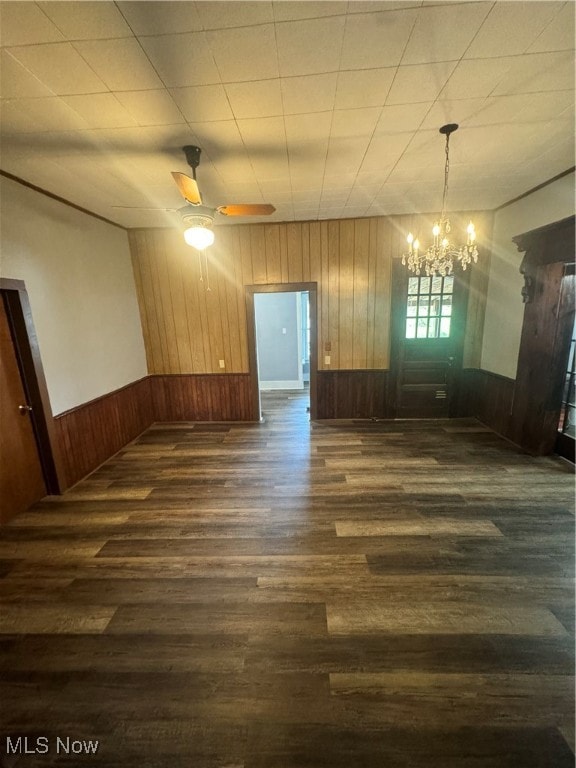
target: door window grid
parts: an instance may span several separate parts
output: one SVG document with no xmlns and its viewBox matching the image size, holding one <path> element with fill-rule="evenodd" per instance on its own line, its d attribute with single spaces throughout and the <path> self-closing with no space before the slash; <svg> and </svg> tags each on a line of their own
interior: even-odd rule
<svg viewBox="0 0 576 768">
<path fill-rule="evenodd" d="M 408 288 L 405 339 L 449 338 L 450 334 L 452 309 L 453 276 L 443 277 L 439 276 L 429 277 L 409 277 Z"/>
</svg>

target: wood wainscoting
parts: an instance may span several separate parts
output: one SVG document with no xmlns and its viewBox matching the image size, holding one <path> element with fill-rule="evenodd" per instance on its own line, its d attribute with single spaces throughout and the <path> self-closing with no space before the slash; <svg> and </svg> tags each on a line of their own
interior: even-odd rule
<svg viewBox="0 0 576 768">
<path fill-rule="evenodd" d="M 464 369 L 461 374 L 461 381 L 458 412 L 459 416 L 473 416 L 502 436 L 511 439 L 512 420 L 512 410 L 515 386 L 515 380 L 481 369 Z"/>
<path fill-rule="evenodd" d="M 258 419 L 253 412 L 251 401 L 251 376 L 247 374 L 183 374 L 179 375 L 154 375 L 150 376 L 154 421 L 166 422 L 175 421 L 253 421 Z"/>
<path fill-rule="evenodd" d="M 54 420 L 57 438 L 60 446 L 64 476 L 61 480 L 62 489 L 69 488 L 99 466 L 142 432 L 154 421 L 153 416 L 150 377 L 147 376 L 122 388 L 58 415 Z"/>
<path fill-rule="evenodd" d="M 388 407 L 388 370 L 334 370 L 332 371 L 318 371 L 317 389 L 318 419 L 379 418 L 389 418 Z"/>
<path fill-rule="evenodd" d="M 56 436 L 62 456 L 62 466 L 60 482 L 62 490 L 70 487 L 90 473 L 155 422 L 186 421 L 250 421 L 255 419 L 251 411 L 250 378 L 248 374 L 207 375 L 152 375 L 54 417 Z"/>
</svg>

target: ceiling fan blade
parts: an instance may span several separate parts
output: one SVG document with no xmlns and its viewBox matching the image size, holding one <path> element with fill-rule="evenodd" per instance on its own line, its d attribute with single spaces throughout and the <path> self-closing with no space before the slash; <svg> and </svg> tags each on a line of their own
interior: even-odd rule
<svg viewBox="0 0 576 768">
<path fill-rule="evenodd" d="M 201 205 L 202 201 L 196 180 L 180 172 L 172 172 L 172 175 L 183 197 L 192 205 Z"/>
<path fill-rule="evenodd" d="M 274 206 L 270 204 L 234 204 L 230 205 L 224 205 L 220 206 L 216 209 L 220 214 L 228 216 L 239 216 L 262 215 L 270 215 L 276 210 Z"/>
</svg>

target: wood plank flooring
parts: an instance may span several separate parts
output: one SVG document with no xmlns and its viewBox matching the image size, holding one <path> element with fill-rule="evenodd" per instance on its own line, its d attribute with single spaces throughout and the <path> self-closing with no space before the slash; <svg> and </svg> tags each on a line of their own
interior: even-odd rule
<svg viewBox="0 0 576 768">
<path fill-rule="evenodd" d="M 474 420 L 309 423 L 304 394 L 276 393 L 263 397 L 264 424 L 159 423 L 64 496 L 47 498 L 0 530 L 0 766 L 95 766 L 137 768 L 564 768 L 574 765 L 574 478 L 568 466 L 555 458 L 530 458 Z M 29 751 L 48 737 L 48 753 L 6 754 L 6 737 L 26 736 Z M 57 752 L 56 738 L 99 742 L 96 754 Z"/>
</svg>

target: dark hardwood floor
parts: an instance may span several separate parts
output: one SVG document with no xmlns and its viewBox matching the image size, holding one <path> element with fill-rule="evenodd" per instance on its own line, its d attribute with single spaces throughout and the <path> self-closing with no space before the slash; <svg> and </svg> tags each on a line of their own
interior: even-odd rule
<svg viewBox="0 0 576 768">
<path fill-rule="evenodd" d="M 156 425 L 64 496 L 47 498 L 0 530 L 1 766 L 94 766 L 144 768 L 564 768 L 574 765 L 574 485 L 572 470 L 557 458 L 531 458 L 473 420 L 410 422 L 326 422 L 309 425 L 306 394 L 265 394 L 263 424 L 178 423 Z M 18 736 L 27 736 L 27 750 L 48 748 L 46 753 L 15 754 Z M 97 754 L 83 754 L 87 740 L 99 740 Z"/>
</svg>

